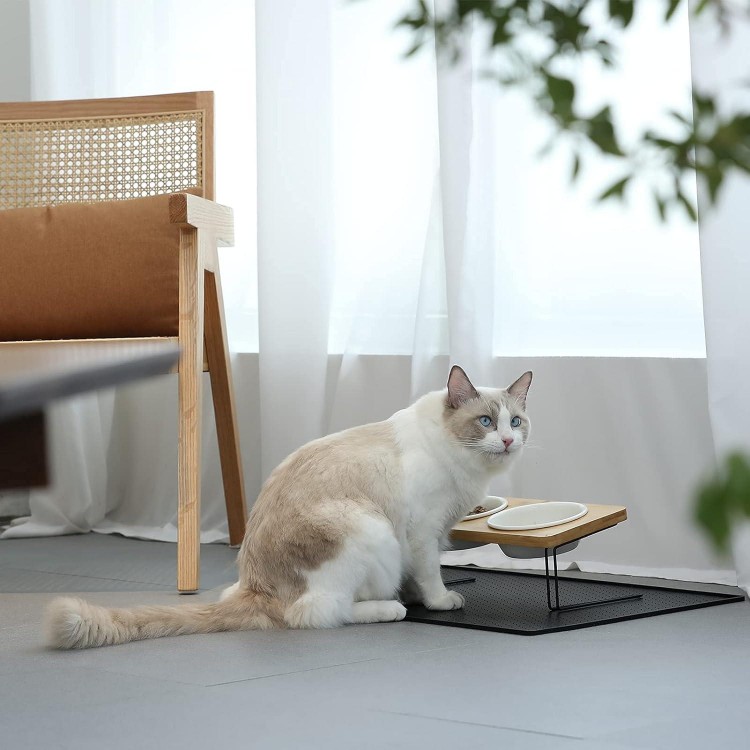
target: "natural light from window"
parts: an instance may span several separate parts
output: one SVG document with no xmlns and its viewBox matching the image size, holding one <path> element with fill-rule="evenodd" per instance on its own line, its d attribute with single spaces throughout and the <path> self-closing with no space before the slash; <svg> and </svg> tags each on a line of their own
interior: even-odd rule
<svg viewBox="0 0 750 750">
<path fill-rule="evenodd" d="M 545 125 L 518 94 L 504 94 L 492 83 L 475 85 L 472 168 L 488 171 L 487 188 L 493 191 L 487 220 L 497 254 L 481 294 L 494 295 L 494 353 L 498 356 L 608 356 L 705 357 L 697 227 L 675 212 L 664 225 L 659 220 L 648 187 L 633 189 L 624 206 L 618 203 L 597 204 L 593 198 L 621 174 L 597 155 L 587 157 L 578 183 L 569 183 L 571 153 L 562 146 L 542 159 L 537 155 L 549 136 Z M 394 7 L 368 2 L 341 7 L 334 16 L 335 281 L 330 340 L 331 351 L 379 354 L 410 354 L 413 349 L 417 299 L 423 284 L 423 258 L 439 202 L 435 198 L 439 175 L 439 141 L 434 58 L 428 53 L 406 61 L 400 58 L 409 38 L 393 31 Z M 690 73 L 687 9 L 668 27 L 663 26 L 661 7 L 642 8 L 630 33 L 624 36 L 619 70 L 606 73 L 585 69 L 579 79 L 583 105 L 594 111 L 609 99 L 627 137 L 662 122 L 667 109 L 689 111 Z M 436 324 L 444 311 L 434 310 Z"/>
</svg>

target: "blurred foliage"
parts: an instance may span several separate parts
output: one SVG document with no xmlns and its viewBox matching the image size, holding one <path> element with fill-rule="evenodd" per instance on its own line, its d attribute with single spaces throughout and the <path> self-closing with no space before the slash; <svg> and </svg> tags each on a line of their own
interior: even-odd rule
<svg viewBox="0 0 750 750">
<path fill-rule="evenodd" d="M 696 522 L 706 533 L 719 551 L 727 551 L 732 529 L 741 520 L 750 520 L 750 461 L 747 456 L 737 453 L 729 455 L 713 476 L 700 487 L 695 512 Z"/>
<path fill-rule="evenodd" d="M 437 14 L 432 1 L 414 0 L 412 8 L 396 25 L 411 32 L 411 44 L 405 56 L 415 55 L 425 45 L 434 43 L 454 64 L 461 59 L 468 31 L 477 23 L 487 26 L 486 74 L 504 88 L 522 91 L 553 126 L 553 135 L 543 152 L 565 141 L 571 148 L 571 180 L 576 181 L 589 153 L 604 154 L 623 169 L 617 180 L 600 191 L 598 200 L 623 199 L 634 180 L 649 180 L 656 208 L 663 221 L 674 207 L 685 212 L 693 222 L 698 213 L 691 197 L 696 178 L 712 205 L 717 202 L 723 184 L 730 173 L 750 174 L 750 111 L 726 111 L 711 93 L 692 90 L 692 109 L 666 112 L 669 131 L 650 129 L 626 144 L 608 103 L 588 113 L 579 105 L 579 85 L 571 71 L 593 59 L 601 68 L 617 68 L 619 38 L 630 29 L 639 7 L 660 4 L 666 25 L 689 0 L 447 0 L 437 3 Z M 750 520 L 750 457 L 734 452 L 721 464 L 715 474 L 698 489 L 694 519 L 719 551 L 727 551 L 733 527 L 743 519 Z M 750 19 L 750 0 L 696 0 L 690 11 L 695 16 L 708 13 L 724 35 L 731 34 L 733 23 Z M 750 87 L 747 69 L 738 71 L 737 87 Z M 594 15 L 603 18 L 604 22 L 591 22 Z"/>
<path fill-rule="evenodd" d="M 589 148 L 616 161 L 623 171 L 615 182 L 601 190 L 598 200 L 623 199 L 634 178 L 649 181 L 655 206 L 663 221 L 675 206 L 695 221 L 698 215 L 691 196 L 696 174 L 712 205 L 716 202 L 725 179 L 732 171 L 750 175 L 750 112 L 723 112 L 712 95 L 694 91 L 692 111 L 668 112 L 671 126 L 668 131 L 648 130 L 631 143 L 625 143 L 608 104 L 593 112 L 583 111 L 578 102 L 578 85 L 570 72 L 578 64 L 592 59 L 605 68 L 617 67 L 617 38 L 631 26 L 639 5 L 662 3 L 664 23 L 669 23 L 685 0 L 455 0 L 438 5 L 440 12 L 436 13 L 432 2 L 414 0 L 414 5 L 396 25 L 411 31 L 412 41 L 406 55 L 411 57 L 432 40 L 455 63 L 461 58 L 465 34 L 475 22 L 488 25 L 487 74 L 502 86 L 523 91 L 554 126 L 554 135 L 545 150 L 567 139 L 572 152 L 571 180 L 578 178 Z M 736 20 L 750 18 L 750 4 L 745 0 L 698 0 L 692 13 L 710 13 L 724 33 L 731 33 L 731 26 Z M 605 23 L 592 23 L 592 15 L 604 11 Z M 737 82 L 747 87 L 747 80 Z"/>
</svg>

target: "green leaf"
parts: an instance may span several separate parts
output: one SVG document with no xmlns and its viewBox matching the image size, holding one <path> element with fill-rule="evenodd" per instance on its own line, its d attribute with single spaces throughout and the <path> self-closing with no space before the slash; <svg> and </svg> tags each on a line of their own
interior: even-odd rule
<svg viewBox="0 0 750 750">
<path fill-rule="evenodd" d="M 676 11 L 680 4 L 682 0 L 669 0 L 669 5 L 665 17 L 665 21 L 669 21 Z"/>
<path fill-rule="evenodd" d="M 731 531 L 730 516 L 727 504 L 727 498 L 721 477 L 717 477 L 700 487 L 695 510 L 695 519 L 708 535 L 716 548 L 720 551 L 726 551 Z"/>
<path fill-rule="evenodd" d="M 578 176 L 581 166 L 581 161 L 580 154 L 575 151 L 571 171 L 571 182 L 574 182 Z"/>
<path fill-rule="evenodd" d="M 609 106 L 605 106 L 602 110 L 588 120 L 588 135 L 590 139 L 602 152 L 619 156 L 623 155 L 617 140 Z"/>
<path fill-rule="evenodd" d="M 675 119 L 681 123 L 689 127 L 692 127 L 692 121 L 685 115 L 675 110 L 670 110 L 669 114 Z"/>
<path fill-rule="evenodd" d="M 565 120 L 569 120 L 572 116 L 572 111 L 575 94 L 575 85 L 571 80 L 555 76 L 549 73 L 545 73 L 547 84 L 547 90 L 553 105 L 553 113 Z"/>
<path fill-rule="evenodd" d="M 716 203 L 718 196 L 719 190 L 722 184 L 724 178 L 724 174 L 721 168 L 715 165 L 702 171 L 704 177 L 708 188 L 710 199 L 712 204 Z"/>
<path fill-rule="evenodd" d="M 699 94 L 695 92 L 693 94 L 693 99 L 694 105 L 700 114 L 710 116 L 715 113 L 715 104 L 714 100 L 711 96 Z"/>
<path fill-rule="evenodd" d="M 718 550 L 725 551 L 731 536 L 732 527 L 742 517 L 750 518 L 750 463 L 748 456 L 738 453 L 733 453 L 726 458 L 712 477 L 702 483 L 698 490 L 694 512 L 696 521 L 709 537 Z"/>
<path fill-rule="evenodd" d="M 696 210 L 692 203 L 682 192 L 678 190 L 676 194 L 677 199 L 683 206 L 690 219 L 695 222 L 698 218 Z"/>
<path fill-rule="evenodd" d="M 609 0 L 609 14 L 612 19 L 619 20 L 624 27 L 627 27 L 632 21 L 634 10 L 634 0 Z"/>
<path fill-rule="evenodd" d="M 745 456 L 738 453 L 732 453 L 727 459 L 726 463 L 728 474 L 726 489 L 734 509 L 742 512 L 746 515 L 750 515 L 750 466 Z"/>
<path fill-rule="evenodd" d="M 660 219 L 663 222 L 665 222 L 667 217 L 667 204 L 665 200 L 662 196 L 655 192 L 654 193 L 654 199 L 656 204 Z"/>
<path fill-rule="evenodd" d="M 610 186 L 598 197 L 598 201 L 603 201 L 613 197 L 618 197 L 622 198 L 624 195 L 624 191 L 632 176 L 633 175 L 629 175 L 614 183 Z"/>
<path fill-rule="evenodd" d="M 395 27 L 397 28 L 403 26 L 409 27 L 416 31 L 426 25 L 424 19 L 417 18 L 413 18 L 406 16 L 396 22 Z"/>
<path fill-rule="evenodd" d="M 408 58 L 413 56 L 422 48 L 423 44 L 422 40 L 416 40 L 410 48 L 404 53 L 404 57 Z"/>
<path fill-rule="evenodd" d="M 492 46 L 495 47 L 505 44 L 513 38 L 506 28 L 506 23 L 505 19 L 497 19 L 492 37 Z"/>
<path fill-rule="evenodd" d="M 615 62 L 615 57 L 613 47 L 608 41 L 601 39 L 596 43 L 595 48 L 599 54 L 603 64 L 607 67 L 613 67 Z"/>
<path fill-rule="evenodd" d="M 666 151 L 676 151 L 680 145 L 676 142 L 662 137 L 657 136 L 652 133 L 647 133 L 644 139 L 653 144 Z"/>
</svg>

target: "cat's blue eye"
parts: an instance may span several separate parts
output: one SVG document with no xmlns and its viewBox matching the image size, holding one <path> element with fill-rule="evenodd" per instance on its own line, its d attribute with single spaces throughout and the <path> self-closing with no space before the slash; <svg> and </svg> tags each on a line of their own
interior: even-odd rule
<svg viewBox="0 0 750 750">
<path fill-rule="evenodd" d="M 517 416 L 516 416 L 512 418 L 511 423 L 511 427 L 516 428 L 521 425 L 521 418 Z"/>
<path fill-rule="evenodd" d="M 489 427 L 492 423 L 492 419 L 488 416 L 482 416 L 478 418 L 481 425 L 485 427 Z"/>
</svg>

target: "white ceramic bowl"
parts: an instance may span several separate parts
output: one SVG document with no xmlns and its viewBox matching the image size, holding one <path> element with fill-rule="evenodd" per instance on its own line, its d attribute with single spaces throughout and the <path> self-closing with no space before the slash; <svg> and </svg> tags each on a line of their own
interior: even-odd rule
<svg viewBox="0 0 750 750">
<path fill-rule="evenodd" d="M 518 506 L 504 510 L 493 515 L 487 521 L 488 525 L 495 529 L 507 531 L 514 531 L 538 529 L 559 525 L 575 520 L 583 516 L 588 512 L 588 508 L 584 504 L 572 502 L 544 502 Z"/>
<path fill-rule="evenodd" d="M 497 496 L 487 496 L 481 505 L 487 509 L 483 513 L 470 514 L 465 516 L 463 520 L 469 520 L 489 516 L 503 510 L 507 507 L 508 502 L 505 498 Z"/>
</svg>

